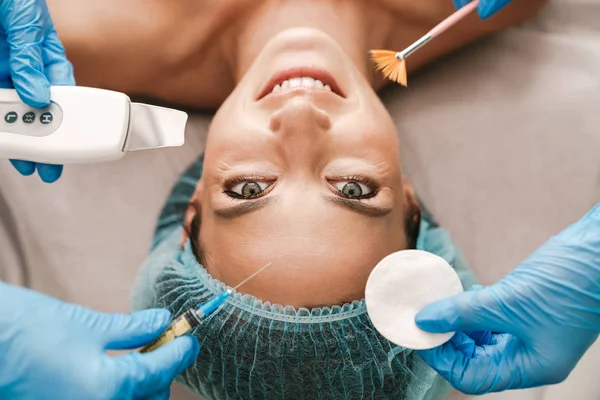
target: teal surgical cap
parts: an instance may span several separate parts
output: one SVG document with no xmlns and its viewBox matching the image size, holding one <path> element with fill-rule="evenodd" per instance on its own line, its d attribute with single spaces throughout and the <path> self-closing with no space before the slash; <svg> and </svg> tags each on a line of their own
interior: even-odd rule
<svg viewBox="0 0 600 400">
<path fill-rule="evenodd" d="M 362 399 L 426 400 L 442 398 L 449 389 L 448 384 L 412 351 L 394 345 L 379 335 L 370 322 L 363 299 L 341 306 L 317 308 L 310 310 L 272 304 L 249 295 L 234 293 L 220 310 L 192 332 L 202 345 L 198 360 L 177 380 L 195 393 L 207 399 Z M 225 284 L 214 279 L 195 258 L 189 240 L 181 250 L 182 223 L 185 211 L 202 171 L 202 159 L 198 159 L 181 177 L 168 200 L 160 218 L 150 254 L 139 272 L 132 298 L 133 308 L 138 310 L 156 307 L 168 308 L 176 317 L 228 288 Z M 473 283 L 473 277 L 445 230 L 439 227 L 425 210 L 417 247 L 434 253 L 444 258 L 455 267 L 466 287 Z"/>
</svg>

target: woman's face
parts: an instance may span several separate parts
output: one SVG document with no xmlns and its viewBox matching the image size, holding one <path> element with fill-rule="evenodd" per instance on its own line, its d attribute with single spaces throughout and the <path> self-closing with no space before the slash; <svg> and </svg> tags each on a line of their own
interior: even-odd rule
<svg viewBox="0 0 600 400">
<path fill-rule="evenodd" d="M 207 142 L 203 175 L 199 183 L 186 219 L 188 223 L 197 216 L 201 221 L 199 242 L 203 250 L 205 267 L 215 277 L 232 287 L 269 261 L 272 266 L 245 285 L 242 291 L 274 303 L 308 308 L 342 303 L 362 298 L 366 281 L 371 270 L 385 256 L 406 246 L 405 221 L 412 193 L 401 175 L 399 145 L 394 124 L 383 105 L 365 79 L 331 38 L 313 29 L 292 29 L 279 34 L 267 44 L 236 88 L 214 117 Z"/>
</svg>

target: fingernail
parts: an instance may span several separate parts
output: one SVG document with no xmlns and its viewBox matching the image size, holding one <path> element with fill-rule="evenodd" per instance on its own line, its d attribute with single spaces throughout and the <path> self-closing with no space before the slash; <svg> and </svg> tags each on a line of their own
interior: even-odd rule
<svg viewBox="0 0 600 400">
<path fill-rule="evenodd" d="M 450 331 L 445 325 L 445 321 L 441 319 L 440 314 L 441 316 L 439 305 L 434 303 L 420 311 L 415 318 L 415 322 L 418 327 L 423 330 L 432 333 L 444 333 Z"/>
<path fill-rule="evenodd" d="M 37 167 L 38 173 L 42 181 L 46 183 L 53 183 L 59 179 L 62 173 L 63 168 L 62 166 L 54 165 L 38 164 Z"/>
<path fill-rule="evenodd" d="M 426 332 L 433 333 L 438 333 L 440 330 L 439 324 L 435 321 L 427 320 L 417 320 L 416 323 L 417 327 L 422 330 Z"/>
<path fill-rule="evenodd" d="M 192 348 L 190 351 L 190 358 L 189 365 L 192 365 L 197 359 L 199 355 L 201 347 L 199 342 L 197 338 L 195 336 L 189 335 L 192 341 Z"/>
<path fill-rule="evenodd" d="M 17 160 L 10 160 L 11 163 L 14 167 L 21 175 L 28 176 L 32 175 L 35 171 L 35 167 L 34 163 L 25 161 Z"/>
<path fill-rule="evenodd" d="M 495 3 L 492 1 L 489 2 L 480 4 L 479 8 L 478 9 L 478 13 L 481 19 L 486 19 L 488 18 L 496 12 L 495 7 Z"/>
<path fill-rule="evenodd" d="M 459 9 L 463 7 L 468 3 L 471 1 L 469 0 L 453 0 L 454 4 L 457 9 Z"/>
<path fill-rule="evenodd" d="M 23 102 L 35 108 L 41 108 L 47 106 L 50 102 L 50 83 L 43 74 L 43 73 L 34 68 L 27 68 L 26 71 L 13 76 L 13 84 Z"/>
<path fill-rule="evenodd" d="M 434 333 L 438 331 L 439 329 L 439 325 L 438 321 L 434 320 L 431 316 L 426 314 L 423 316 L 419 314 L 415 317 L 415 322 L 418 327 L 422 330 L 428 332 Z"/>
<path fill-rule="evenodd" d="M 201 347 L 201 346 L 198 340 L 195 336 L 191 335 L 189 336 L 191 337 L 193 342 L 192 360 L 196 360 L 199 354 Z"/>
<path fill-rule="evenodd" d="M 154 311 L 154 317 L 155 325 L 156 329 L 159 329 L 169 324 L 171 319 L 171 314 L 168 310 L 164 309 L 157 309 L 152 311 Z"/>
</svg>

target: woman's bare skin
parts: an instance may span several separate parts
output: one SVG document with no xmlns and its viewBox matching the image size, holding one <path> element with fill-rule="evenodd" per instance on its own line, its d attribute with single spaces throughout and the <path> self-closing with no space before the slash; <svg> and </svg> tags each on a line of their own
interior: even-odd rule
<svg viewBox="0 0 600 400">
<path fill-rule="evenodd" d="M 375 89 L 381 88 L 385 82 L 374 72 L 367 55 L 368 49 L 381 48 L 401 50 L 455 10 L 451 0 L 328 0 L 283 1 L 255 0 L 127 0 L 47 0 L 60 37 L 74 66 L 78 84 L 149 96 L 167 102 L 196 109 L 216 110 L 229 95 L 266 40 L 282 30 L 297 26 L 306 26 L 321 29 L 334 38 L 364 72 Z M 534 16 L 547 0 L 516 0 L 493 18 L 483 21 L 473 14 L 410 59 L 409 73 L 450 52 L 486 35 Z"/>
</svg>

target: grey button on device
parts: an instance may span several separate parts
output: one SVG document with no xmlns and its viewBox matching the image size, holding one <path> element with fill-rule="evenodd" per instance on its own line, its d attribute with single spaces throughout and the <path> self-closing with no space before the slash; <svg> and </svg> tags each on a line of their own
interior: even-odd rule
<svg viewBox="0 0 600 400">
<path fill-rule="evenodd" d="M 49 105 L 41 109 L 35 109 L 20 101 L 15 100 L 7 101 L 2 101 L 3 96 L 0 94 L 0 130 L 9 133 L 21 136 L 36 137 L 43 137 L 48 136 L 55 132 L 62 124 L 63 120 L 63 115 L 61 107 L 56 103 L 51 101 Z M 0 131 L 0 155 L 4 154 L 4 137 Z M 1 5 L 3 0 L 0 0 Z"/>
<path fill-rule="evenodd" d="M 24 114 L 22 118 L 23 122 L 29 124 L 33 123 L 35 120 L 35 113 L 31 112 L 28 112 Z"/>
<path fill-rule="evenodd" d="M 16 112 L 12 111 L 6 114 L 4 118 L 6 122 L 11 124 L 17 121 L 18 117 L 18 115 Z"/>
<path fill-rule="evenodd" d="M 40 117 L 40 122 L 43 124 L 50 124 L 53 120 L 53 114 L 50 112 L 44 112 Z"/>
</svg>

